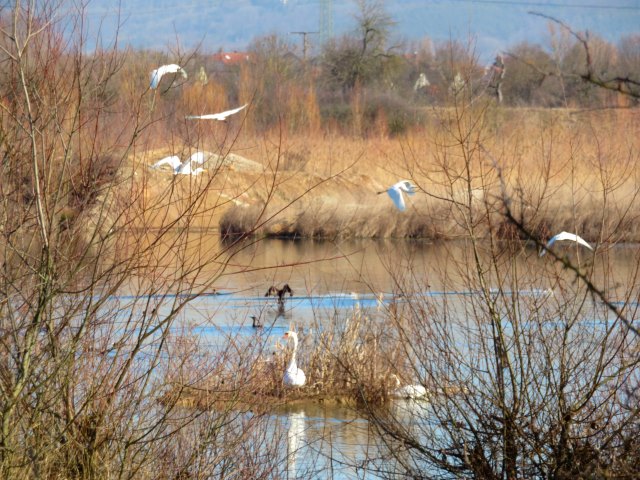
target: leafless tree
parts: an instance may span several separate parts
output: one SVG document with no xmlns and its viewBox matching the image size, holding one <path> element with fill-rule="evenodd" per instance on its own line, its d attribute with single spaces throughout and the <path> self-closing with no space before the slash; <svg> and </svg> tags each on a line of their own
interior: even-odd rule
<svg viewBox="0 0 640 480">
<path fill-rule="evenodd" d="M 213 228 L 211 213 L 234 197 L 221 197 L 213 186 L 235 137 L 228 136 L 220 156 L 213 156 L 206 176 L 176 176 L 167 182 L 150 181 L 157 173 L 148 169 L 144 152 L 153 141 L 149 134 L 170 110 L 161 105 L 173 97 L 165 90 L 149 91 L 146 65 L 135 71 L 124 67 L 125 54 L 115 47 L 91 49 L 85 37 L 82 11 L 68 12 L 68 3 L 16 1 L 4 10 L 0 22 L 0 154 L 1 160 L 0 255 L 0 473 L 5 478 L 248 478 L 274 478 L 287 467 L 271 420 L 239 406 L 250 384 L 264 344 L 257 342 L 239 351 L 233 343 L 213 351 L 186 320 L 192 300 L 210 291 L 241 243 L 219 244 L 192 230 Z M 205 405 L 189 405 L 186 390 L 205 388 L 209 397 Z M 183 149 L 173 135 L 172 148 Z M 253 447 L 259 443 L 265 447 L 259 454 Z"/>
<path fill-rule="evenodd" d="M 518 175 L 518 163 L 510 159 L 514 152 L 497 155 L 484 142 L 501 143 L 490 136 L 489 102 L 473 101 L 468 91 L 459 96 L 452 111 L 442 113 L 445 133 L 434 138 L 432 151 L 440 167 L 437 175 L 432 168 L 424 168 L 419 153 L 408 164 L 418 188 L 430 195 L 438 188 L 440 200 L 450 206 L 450 214 L 465 231 L 468 239 L 453 263 L 436 267 L 444 292 L 459 292 L 451 295 L 414 295 L 429 290 L 430 278 L 420 279 L 420 272 L 396 276 L 397 287 L 405 292 L 406 303 L 387 317 L 406 349 L 413 382 L 427 387 L 428 400 L 414 400 L 392 411 L 366 406 L 366 411 L 393 459 L 369 459 L 386 476 L 402 475 L 413 478 L 587 478 L 632 477 L 638 475 L 638 413 L 637 403 L 640 337 L 637 328 L 637 308 L 626 301 L 622 307 L 611 299 L 616 273 L 598 239 L 611 238 L 605 211 L 613 191 L 626 174 L 619 172 L 600 176 L 599 194 L 604 210 L 597 212 L 599 230 L 591 234 L 596 243 L 595 255 L 572 248 L 542 258 L 524 240 L 541 249 L 549 237 L 536 226 L 545 197 L 522 192 L 547 191 L 550 185 L 550 170 L 533 180 L 531 164 L 525 175 Z M 639 267 L 631 264 L 626 290 L 615 297 L 633 300 Z M 586 222 L 574 211 L 568 220 L 575 230 Z M 502 241 L 506 223 L 517 233 L 509 242 Z"/>
</svg>

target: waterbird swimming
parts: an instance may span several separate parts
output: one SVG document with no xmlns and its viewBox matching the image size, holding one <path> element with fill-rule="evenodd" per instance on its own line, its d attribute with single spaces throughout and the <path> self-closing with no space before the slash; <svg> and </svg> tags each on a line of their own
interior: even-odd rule
<svg viewBox="0 0 640 480">
<path fill-rule="evenodd" d="M 263 323 L 257 317 L 252 315 L 252 316 L 249 317 L 252 319 L 252 327 L 255 328 L 261 328 L 263 327 Z"/>
<path fill-rule="evenodd" d="M 243 106 L 233 109 L 218 113 L 213 114 L 199 115 L 189 115 L 185 116 L 185 119 L 213 120 L 224 121 L 226 120 L 226 118 L 238 112 L 247 107 L 248 104 L 243 105 Z"/>
<path fill-rule="evenodd" d="M 415 192 L 415 187 L 410 181 L 406 180 L 402 180 L 393 185 L 386 190 L 378 192 L 376 193 L 379 194 L 387 193 L 394 203 L 398 210 L 404 211 L 406 207 L 402 191 L 412 196 Z"/>
<path fill-rule="evenodd" d="M 591 250 L 593 250 L 589 243 L 576 234 L 563 231 L 556 235 L 551 238 L 543 248 L 539 255 L 541 257 L 545 255 L 547 251 L 555 242 L 562 241 L 571 241 L 576 242 L 581 245 Z"/>
<path fill-rule="evenodd" d="M 168 65 L 163 65 L 153 70 L 150 75 L 150 89 L 156 89 L 162 77 L 163 76 L 168 73 L 175 73 L 180 72 L 183 78 L 187 78 L 187 72 L 183 68 L 176 64 L 166 64 Z"/>
<path fill-rule="evenodd" d="M 303 386 L 306 382 L 306 377 L 303 371 L 297 366 L 296 359 L 298 344 L 298 337 L 295 331 L 288 331 L 284 333 L 283 338 L 288 339 L 293 339 L 294 346 L 291 359 L 285 371 L 283 379 L 284 384 L 288 386 Z"/>
</svg>

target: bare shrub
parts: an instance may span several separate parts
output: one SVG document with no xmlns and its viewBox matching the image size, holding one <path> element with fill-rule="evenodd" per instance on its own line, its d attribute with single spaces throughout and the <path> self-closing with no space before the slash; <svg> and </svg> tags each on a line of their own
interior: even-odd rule
<svg viewBox="0 0 640 480">
<path fill-rule="evenodd" d="M 635 445 L 628 440 L 637 433 L 638 410 L 626 408 L 638 386 L 638 359 L 637 308 L 619 309 L 607 293 L 632 299 L 638 268 L 633 264 L 624 294 L 616 287 L 615 270 L 597 241 L 615 238 L 607 217 L 614 203 L 622 211 L 630 207 L 635 195 L 615 197 L 628 185 L 624 167 L 614 173 L 597 134 L 579 141 L 574 136 L 566 149 L 556 149 L 558 136 L 541 133 L 542 177 L 532 177 L 530 168 L 504 158 L 516 158 L 518 153 L 495 155 L 485 143 L 486 107 L 463 96 L 446 121 L 447 126 L 436 141 L 441 186 L 457 224 L 466 231 L 467 247 L 452 265 L 441 265 L 444 289 L 453 295 L 407 295 L 407 305 L 401 317 L 388 316 L 400 341 L 412 352 L 409 366 L 429 392 L 429 400 L 410 410 L 386 412 L 373 408 L 364 409 L 390 448 L 395 462 L 391 475 L 471 476 L 481 478 L 530 478 L 535 477 L 582 478 L 637 475 Z M 524 248 L 521 238 L 540 246 L 547 240 L 539 236 L 544 225 L 586 233 L 596 244 L 595 254 L 571 248 L 541 259 L 535 250 Z M 427 280 L 415 265 L 410 273 L 395 278 L 403 291 L 428 291 Z M 436 176 L 416 158 L 414 180 L 421 186 Z M 507 232 L 519 248 L 505 250 L 490 232 Z M 586 182 L 581 173 L 588 170 L 597 164 L 594 183 Z M 383 464 L 372 458 L 372 468 L 390 468 L 388 459 Z M 479 204 L 473 193 L 479 187 L 485 192 Z M 596 152 L 594 156 L 578 155 L 578 151 Z M 620 165 L 626 165 L 626 153 L 620 154 Z M 569 208 L 558 208 L 558 199 Z"/>
<path fill-rule="evenodd" d="M 180 333 L 191 301 L 210 291 L 236 250 L 236 244 L 212 246 L 191 227 L 208 228 L 219 203 L 206 201 L 223 162 L 200 177 L 174 178 L 151 187 L 151 173 L 137 153 L 156 140 L 151 126 L 176 114 L 176 106 L 158 105 L 178 96 L 179 84 L 164 92 L 148 91 L 148 73 L 127 79 L 117 50 L 87 52 L 80 14 L 72 13 L 56 21 L 57 3 L 24 4 L 16 1 L 0 29 L 0 49 L 5 65 L 0 83 L 3 175 L 0 209 L 0 338 L 0 473 L 5 478 L 172 478 L 223 476 L 278 476 L 283 466 L 282 454 L 259 460 L 250 446 L 261 440 L 273 452 L 277 443 L 264 440 L 273 429 L 264 419 L 234 408 L 240 385 L 220 386 L 219 407 L 215 412 L 184 408 L 169 396 L 175 383 L 194 385 L 197 380 L 225 373 L 224 366 L 234 352 L 233 345 L 224 346 L 216 355 L 203 356 L 198 344 Z M 123 81 L 126 100 L 117 99 Z M 181 143 L 166 139 L 163 148 Z M 238 449 L 247 453 L 242 459 L 235 458 Z"/>
</svg>

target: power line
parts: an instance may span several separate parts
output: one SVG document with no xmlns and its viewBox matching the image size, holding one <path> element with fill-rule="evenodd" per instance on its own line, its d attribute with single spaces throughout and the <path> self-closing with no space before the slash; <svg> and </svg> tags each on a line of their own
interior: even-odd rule
<svg viewBox="0 0 640 480">
<path fill-rule="evenodd" d="M 322 44 L 326 43 L 329 39 L 333 37 L 333 0 L 320 0 L 319 25 L 321 40 Z"/>
<path fill-rule="evenodd" d="M 612 10 L 619 10 L 640 11 L 640 5 L 622 5 L 600 4 L 586 4 L 588 3 L 573 4 L 549 2 L 520 2 L 512 0 L 449 0 L 452 2 L 462 3 L 483 4 L 503 5 L 529 7 L 565 8 L 593 9 Z M 425 3 L 437 3 L 434 1 L 429 1 Z"/>
<path fill-rule="evenodd" d="M 585 9 L 613 10 L 624 11 L 640 11 L 640 5 L 617 5 L 597 3 L 567 3 L 536 1 L 496 0 L 449 0 L 453 3 L 462 3 L 486 5 L 497 5 L 523 7 L 554 8 Z M 161 7 L 151 7 L 131 9 L 122 9 L 104 8 L 94 9 L 90 7 L 85 9 L 85 13 L 91 16 L 104 16 L 125 15 L 144 16 L 156 14 L 165 14 L 169 11 L 178 10 L 185 12 L 196 9 L 214 10 L 221 7 L 220 3 L 212 4 L 208 1 L 191 0 L 192 2 L 168 5 Z M 332 15 L 333 5 L 333 0 L 320 0 L 320 13 L 321 33 L 331 34 L 333 23 Z M 424 0 L 419 3 L 420 7 L 430 4 L 443 5 L 440 0 Z M 398 3 L 399 8 L 406 9 L 408 4 Z M 411 4 L 418 5 L 413 1 Z"/>
</svg>

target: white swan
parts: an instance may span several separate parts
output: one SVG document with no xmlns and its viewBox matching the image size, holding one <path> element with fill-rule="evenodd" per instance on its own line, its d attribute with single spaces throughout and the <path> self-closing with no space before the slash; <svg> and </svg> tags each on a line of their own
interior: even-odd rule
<svg viewBox="0 0 640 480">
<path fill-rule="evenodd" d="M 175 73 L 180 72 L 183 78 L 187 78 L 187 72 L 183 68 L 176 64 L 170 64 L 166 65 L 163 65 L 151 71 L 150 78 L 150 89 L 156 89 L 159 83 L 162 76 L 168 73 Z"/>
<path fill-rule="evenodd" d="M 391 391 L 390 396 L 392 397 L 408 399 L 412 399 L 425 397 L 427 395 L 427 391 L 425 387 L 421 385 L 406 385 L 402 386 L 399 379 L 397 375 L 393 374 L 390 377 L 395 378 L 396 384 L 396 388 Z"/>
<path fill-rule="evenodd" d="M 150 166 L 150 168 L 157 169 L 163 165 L 167 164 L 171 166 L 173 170 L 174 175 L 182 174 L 183 175 L 197 175 L 205 171 L 203 168 L 199 168 L 193 169 L 191 167 L 192 162 L 203 163 L 198 160 L 198 158 L 194 158 L 199 152 L 193 155 L 187 160 L 183 163 L 181 163 L 179 157 L 173 156 L 166 157 L 162 159 Z"/>
<path fill-rule="evenodd" d="M 415 192 L 415 188 L 411 182 L 406 180 L 402 180 L 393 185 L 384 191 L 376 192 L 379 194 L 387 193 L 393 201 L 395 205 L 400 211 L 404 211 L 406 207 L 404 199 L 402 192 L 405 192 L 409 195 L 413 195 Z"/>
<path fill-rule="evenodd" d="M 189 161 L 198 163 L 199 164 L 204 164 L 207 158 L 205 152 L 199 151 L 197 151 L 190 156 Z"/>
<path fill-rule="evenodd" d="M 558 241 L 572 241 L 576 242 L 581 245 L 582 245 L 591 250 L 594 250 L 586 241 L 579 236 L 575 234 L 563 231 L 550 239 L 543 249 L 539 254 L 540 257 L 546 254 L 547 250 L 550 249 L 553 244 Z"/>
<path fill-rule="evenodd" d="M 283 377 L 284 384 L 288 386 L 303 386 L 306 382 L 306 377 L 303 371 L 297 366 L 296 359 L 298 344 L 298 337 L 295 331 L 286 331 L 282 337 L 287 339 L 292 338 L 294 343 L 294 347 L 291 359 Z"/>
<path fill-rule="evenodd" d="M 191 162 L 190 160 L 186 162 L 185 162 L 181 165 L 180 169 L 176 170 L 173 171 L 175 175 L 179 174 L 188 175 L 198 175 L 206 170 L 204 169 L 199 167 L 194 169 L 191 168 Z"/>
<path fill-rule="evenodd" d="M 233 109 L 218 113 L 213 114 L 201 115 L 189 115 L 185 116 L 185 119 L 193 119 L 208 120 L 212 120 L 225 121 L 227 117 L 236 113 L 247 107 L 248 104 L 243 105 L 243 106 Z"/>
<path fill-rule="evenodd" d="M 171 166 L 174 171 L 180 167 L 182 163 L 178 156 L 169 156 L 163 158 L 152 165 L 150 165 L 151 168 L 156 169 L 166 164 Z"/>
</svg>

